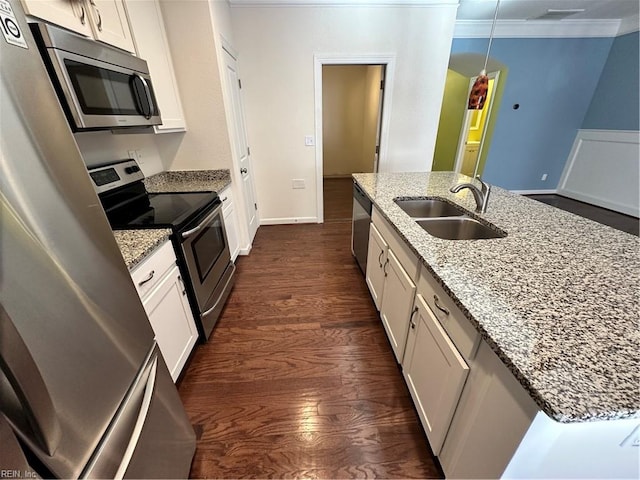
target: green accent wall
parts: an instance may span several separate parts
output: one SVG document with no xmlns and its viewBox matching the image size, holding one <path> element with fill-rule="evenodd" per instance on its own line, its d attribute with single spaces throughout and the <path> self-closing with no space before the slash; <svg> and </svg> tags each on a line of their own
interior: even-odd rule
<svg viewBox="0 0 640 480">
<path fill-rule="evenodd" d="M 482 176 L 484 172 L 484 168 L 486 163 L 491 144 L 493 134 L 498 118 L 501 106 L 503 95 L 507 81 L 508 72 L 508 68 L 506 67 L 499 69 L 500 74 L 499 77 L 492 108 L 492 113 L 486 125 L 486 132 L 482 150 L 480 153 L 478 168 L 478 174 Z"/>
<path fill-rule="evenodd" d="M 437 171 L 450 171 L 454 169 L 459 137 L 464 117 L 470 78 L 449 69 L 447 73 L 444 96 L 441 111 L 433 161 L 432 170 Z"/>
</svg>

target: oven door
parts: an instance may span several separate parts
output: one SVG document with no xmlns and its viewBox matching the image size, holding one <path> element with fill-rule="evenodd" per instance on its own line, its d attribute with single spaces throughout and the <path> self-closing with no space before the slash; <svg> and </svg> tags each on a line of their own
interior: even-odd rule
<svg viewBox="0 0 640 480">
<path fill-rule="evenodd" d="M 68 113 L 73 121 L 74 130 L 85 130 L 141 126 L 142 127 L 161 124 L 161 119 L 149 75 L 66 51 L 49 48 L 47 52 L 51 60 Z"/>
<path fill-rule="evenodd" d="M 222 204 L 218 204 L 211 212 L 206 214 L 195 226 L 190 226 L 180 233 L 182 250 L 197 302 L 199 312 L 203 317 L 210 308 L 210 300 L 220 283 L 228 274 L 228 268 L 233 266 L 228 245 L 222 210 Z M 208 337 L 210 331 L 205 334 Z"/>
</svg>

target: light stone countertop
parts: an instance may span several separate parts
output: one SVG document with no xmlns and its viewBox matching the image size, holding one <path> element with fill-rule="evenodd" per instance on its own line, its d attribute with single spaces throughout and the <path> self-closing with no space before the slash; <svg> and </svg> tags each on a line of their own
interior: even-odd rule
<svg viewBox="0 0 640 480">
<path fill-rule="evenodd" d="M 219 192 L 228 186 L 231 182 L 230 170 L 226 169 L 219 170 L 196 170 L 168 171 L 162 172 L 147 178 L 144 181 L 147 191 L 151 193 L 186 192 L 212 191 Z"/>
<path fill-rule="evenodd" d="M 171 233 L 171 229 L 137 229 L 135 230 L 116 230 L 113 232 L 117 243 L 125 260 L 127 267 L 131 271 L 149 254 L 168 239 Z"/>
<path fill-rule="evenodd" d="M 393 202 L 396 197 L 440 197 L 450 200 L 473 213 L 476 203 L 468 188 L 456 194 L 449 193 L 449 187 L 470 178 L 450 172 L 354 174 L 355 180 L 449 294 L 486 341 L 545 413 L 561 423 L 640 417 L 640 238 L 631 235 L 496 187 L 492 188 L 486 214 L 470 214 L 482 218 L 508 233 L 506 238 L 487 240 L 444 240 L 431 236 Z"/>
</svg>

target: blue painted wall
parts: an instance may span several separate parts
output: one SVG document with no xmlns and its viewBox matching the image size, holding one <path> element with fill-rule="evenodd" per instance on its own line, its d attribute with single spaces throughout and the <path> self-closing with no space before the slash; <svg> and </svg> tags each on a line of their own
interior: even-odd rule
<svg viewBox="0 0 640 480">
<path fill-rule="evenodd" d="M 484 180 L 501 187 L 514 190 L 556 189 L 558 183 L 578 130 L 582 125 L 614 39 L 610 38 L 549 38 L 541 39 L 513 38 L 509 39 L 494 39 L 490 56 L 508 66 L 509 72 L 484 172 Z M 478 52 L 486 53 L 488 39 L 453 39 L 452 53 Z M 541 175 L 548 173 L 547 181 L 541 181 Z M 519 109 L 513 110 L 513 104 L 519 104 Z"/>
<path fill-rule="evenodd" d="M 633 130 L 640 130 L 640 115 L 639 111 L 640 99 L 640 54 L 639 50 L 640 33 L 636 32 L 617 37 L 614 41 L 591 103 L 581 128 L 588 129 Z"/>
</svg>

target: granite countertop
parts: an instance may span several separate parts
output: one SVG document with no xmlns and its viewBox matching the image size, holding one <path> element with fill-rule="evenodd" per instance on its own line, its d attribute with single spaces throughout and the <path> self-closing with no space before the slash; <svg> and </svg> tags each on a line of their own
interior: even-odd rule
<svg viewBox="0 0 640 480">
<path fill-rule="evenodd" d="M 168 239 L 171 233 L 171 229 L 140 229 L 138 230 L 117 230 L 113 232 L 117 243 L 125 260 L 125 262 L 129 270 L 133 270 L 145 257 L 161 244 Z"/>
<path fill-rule="evenodd" d="M 506 238 L 487 240 L 442 240 L 428 234 L 392 201 L 397 197 L 440 197 L 450 200 L 471 212 L 475 211 L 475 202 L 468 188 L 456 194 L 449 193 L 450 186 L 470 178 L 451 172 L 353 174 L 357 182 L 449 294 L 495 352 L 545 413 L 559 422 L 597 421 L 640 416 L 640 348 L 639 310 L 640 290 L 640 242 L 639 238 L 493 186 L 486 214 L 471 214 L 489 222 L 508 233 Z"/>
<path fill-rule="evenodd" d="M 226 169 L 218 170 L 198 170 L 168 171 L 162 172 L 147 178 L 144 181 L 147 190 L 151 193 L 182 192 L 214 191 L 219 192 L 228 186 L 231 182 L 230 170 Z"/>
</svg>

